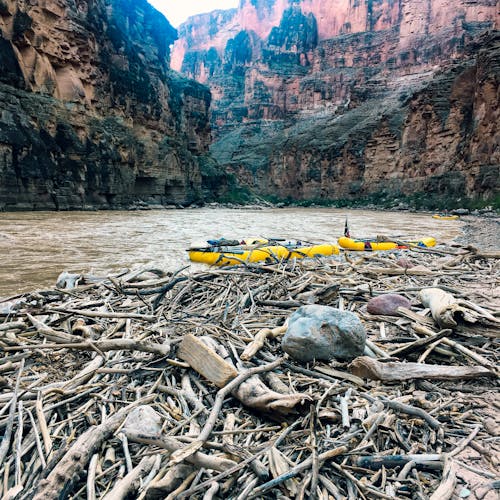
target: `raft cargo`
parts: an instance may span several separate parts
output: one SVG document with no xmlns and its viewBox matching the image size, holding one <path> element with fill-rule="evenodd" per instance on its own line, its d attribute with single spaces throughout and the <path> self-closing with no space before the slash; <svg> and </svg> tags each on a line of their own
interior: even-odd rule
<svg viewBox="0 0 500 500">
<path fill-rule="evenodd" d="M 339 246 L 331 244 L 302 244 L 298 242 L 263 241 L 261 240 L 254 244 L 246 244 L 250 240 L 246 239 L 242 245 L 219 246 L 215 245 L 206 246 L 201 248 L 192 245 L 188 250 L 189 259 L 194 262 L 204 263 L 209 265 L 222 266 L 236 265 L 244 263 L 266 262 L 274 263 L 282 260 L 308 258 L 319 256 L 329 256 L 339 254 Z"/>
<path fill-rule="evenodd" d="M 410 247 L 432 247 L 436 245 L 436 240 L 431 237 L 427 237 L 420 240 L 412 241 L 381 241 L 376 238 L 360 239 L 356 239 L 348 237 L 342 237 L 338 239 L 338 244 L 345 249 L 357 251 L 384 251 L 398 249 L 407 249 Z"/>
</svg>

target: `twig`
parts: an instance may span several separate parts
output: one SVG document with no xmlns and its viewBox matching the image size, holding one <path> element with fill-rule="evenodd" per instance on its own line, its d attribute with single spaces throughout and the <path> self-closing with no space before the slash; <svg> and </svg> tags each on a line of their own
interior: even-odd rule
<svg viewBox="0 0 500 500">
<path fill-rule="evenodd" d="M 248 369 L 240 374 L 226 385 L 218 391 L 214 405 L 206 422 L 196 441 L 190 445 L 181 450 L 174 452 L 171 457 L 172 463 L 178 463 L 184 460 L 200 449 L 205 441 L 207 441 L 216 423 L 225 398 L 229 394 L 237 388 L 244 381 L 250 377 L 257 374 L 272 370 L 278 366 L 283 362 L 284 358 L 280 358 L 268 364 Z"/>
<path fill-rule="evenodd" d="M 11 403 L 9 414 L 6 427 L 2 441 L 0 445 L 0 464 L 4 463 L 5 458 L 9 449 L 12 436 L 12 432 L 14 423 L 18 394 L 19 390 L 19 386 L 21 379 L 21 375 L 24 368 L 24 359 L 22 359 L 20 367 L 17 374 L 16 383 L 12 398 Z"/>
<path fill-rule="evenodd" d="M 310 457 L 292 468 L 287 472 L 271 480 L 256 488 L 248 500 L 256 498 L 263 493 L 268 490 L 295 476 L 312 465 L 314 459 Z M 345 454 L 349 449 L 345 446 L 340 446 L 340 447 L 332 449 L 320 454 L 317 456 L 318 464 L 318 471 L 321 464 L 325 461 L 340 455 Z"/>
</svg>

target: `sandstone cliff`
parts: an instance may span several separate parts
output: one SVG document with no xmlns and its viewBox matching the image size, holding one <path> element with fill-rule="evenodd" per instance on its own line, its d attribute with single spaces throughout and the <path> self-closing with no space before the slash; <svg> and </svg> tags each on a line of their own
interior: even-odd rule
<svg viewBox="0 0 500 500">
<path fill-rule="evenodd" d="M 331 0 L 241 0 L 239 8 L 194 17 L 179 28 L 179 36 L 172 53 L 172 66 L 210 86 L 213 100 L 212 122 L 216 139 L 211 151 L 219 162 L 237 175 L 241 182 L 262 194 L 295 199 L 394 199 L 399 196 L 423 197 L 427 189 L 434 193 L 437 205 L 467 197 L 489 199 L 494 197 L 499 168 L 498 147 L 498 32 L 500 16 L 496 0 Z"/>
<path fill-rule="evenodd" d="M 202 175 L 200 170 L 209 160 L 210 127 L 208 121 L 210 94 L 206 87 L 179 75 L 169 69 L 169 47 L 177 35 L 167 20 L 144 0 L 0 0 L 0 173 L 0 209 L 63 209 L 121 207 L 138 200 L 167 204 L 181 204 L 193 202 L 202 196 Z"/>
</svg>

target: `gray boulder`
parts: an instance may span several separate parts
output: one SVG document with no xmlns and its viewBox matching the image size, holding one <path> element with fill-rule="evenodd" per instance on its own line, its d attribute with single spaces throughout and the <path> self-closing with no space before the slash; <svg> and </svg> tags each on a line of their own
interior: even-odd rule
<svg viewBox="0 0 500 500">
<path fill-rule="evenodd" d="M 366 341 L 366 333 L 363 325 L 358 317 L 353 313 L 322 305 L 306 305 L 301 307 L 290 316 L 287 331 L 282 340 L 282 349 L 296 360 L 305 362 L 314 360 L 328 360 L 337 359 L 349 361 L 363 354 Z"/>
</svg>

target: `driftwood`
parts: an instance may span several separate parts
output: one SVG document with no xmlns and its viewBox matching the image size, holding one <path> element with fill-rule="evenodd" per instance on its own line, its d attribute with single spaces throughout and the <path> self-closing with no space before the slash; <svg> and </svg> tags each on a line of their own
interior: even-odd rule
<svg viewBox="0 0 500 500">
<path fill-rule="evenodd" d="M 183 482 L 197 470 L 194 466 L 185 464 L 177 464 L 176 466 L 170 467 L 164 477 L 152 481 L 147 489 L 148 497 L 155 498 L 163 498 L 180 487 Z"/>
<path fill-rule="evenodd" d="M 304 461 L 293 468 L 270 481 L 253 490 L 250 499 L 256 498 L 264 492 L 297 475 L 298 473 L 312 465 L 312 457 Z M 346 453 L 347 449 L 346 447 L 340 447 L 324 452 L 318 456 L 318 462 L 321 463 L 327 460 Z"/>
<path fill-rule="evenodd" d="M 287 496 L 291 498 L 426 498 L 452 494 L 455 474 L 448 474 L 447 456 L 456 466 L 478 471 L 478 492 L 491 487 L 498 451 L 494 426 L 497 367 L 499 322 L 498 260 L 477 257 L 469 251 L 414 252 L 417 273 L 393 271 L 403 252 L 369 253 L 353 260 L 348 253 L 336 257 L 191 272 L 187 267 L 167 276 L 139 269 L 69 290 L 49 289 L 20 296 L 0 319 L 0 431 L 1 436 L 0 487 L 3 497 L 20 499 L 70 497 L 76 500 L 128 495 L 140 498 L 236 498 Z M 381 380 L 374 383 L 350 372 L 345 364 L 334 361 L 303 364 L 284 358 L 278 338 L 295 307 L 313 301 L 358 314 L 366 328 L 369 359 L 361 358 Z M 477 320 L 473 324 L 457 314 L 457 327 L 438 329 L 430 308 L 419 302 L 420 291 L 438 287 Z M 365 313 L 369 298 L 391 292 L 403 294 L 410 300 L 411 309 L 398 309 L 399 316 L 373 316 Z M 139 410 L 121 426 L 125 413 L 147 400 L 154 426 Z"/>
<path fill-rule="evenodd" d="M 275 338 L 285 333 L 287 328 L 286 323 L 285 325 L 271 329 L 265 328 L 259 331 L 256 335 L 254 339 L 246 348 L 240 357 L 244 361 L 248 361 L 264 346 L 266 339 L 270 337 Z M 275 305 L 274 303 L 269 305 Z"/>
<path fill-rule="evenodd" d="M 157 354 L 160 356 L 167 356 L 170 352 L 170 344 L 161 344 L 142 342 L 131 339 L 116 339 L 114 340 L 105 340 L 92 342 L 92 341 L 68 343 L 45 344 L 37 347 L 31 346 L 20 346 L 6 347 L 4 351 L 14 351 L 34 349 L 60 349 L 64 348 L 81 350 L 86 351 L 96 351 L 100 353 L 111 351 L 119 351 L 124 350 L 148 352 Z"/>
<path fill-rule="evenodd" d="M 458 321 L 462 320 L 471 323 L 475 323 L 478 319 L 478 315 L 469 309 L 460 305 L 453 295 L 438 288 L 426 288 L 421 291 L 419 295 L 421 301 L 424 306 L 430 308 L 432 316 L 438 325 L 443 328 L 457 327 Z"/>
<path fill-rule="evenodd" d="M 238 375 L 238 373 L 234 366 L 226 361 L 212 349 L 203 342 L 193 335 L 187 334 L 183 339 L 176 356 L 188 363 L 192 368 L 219 387 L 224 387 L 227 383 Z"/>
<path fill-rule="evenodd" d="M 470 245 L 467 245 L 466 248 L 469 252 L 471 252 L 470 258 L 475 259 L 500 259 L 500 251 L 496 250 L 497 251 L 483 251 L 474 246 Z"/>
<path fill-rule="evenodd" d="M 130 471 L 127 475 L 120 480 L 116 482 L 111 491 L 104 496 L 102 500 L 121 500 L 138 490 L 141 485 L 141 479 L 150 472 L 154 465 L 156 458 L 155 456 L 151 456 L 147 457 L 144 457 L 134 469 Z"/>
<path fill-rule="evenodd" d="M 196 452 L 185 460 L 198 467 L 212 470 L 223 471 L 233 467 L 236 463 L 232 460 L 223 457 L 219 457 L 205 454 L 201 452 Z M 130 441 L 144 444 L 153 445 L 167 450 L 173 452 L 183 449 L 185 445 L 174 438 L 167 436 L 151 437 L 131 432 L 127 432 L 127 436 Z"/>
<path fill-rule="evenodd" d="M 104 440 L 112 434 L 120 425 L 124 420 L 129 412 L 139 404 L 144 404 L 154 399 L 154 396 L 150 396 L 129 405 L 98 426 L 91 428 L 80 436 L 62 458 L 46 479 L 42 480 L 35 491 L 34 500 L 41 500 L 49 498 L 59 498 L 67 487 L 69 483 L 78 477 L 82 473 L 92 456 Z"/>
<path fill-rule="evenodd" d="M 415 454 L 409 454 L 407 455 L 382 455 L 362 456 L 358 458 L 356 462 L 358 466 L 371 469 L 379 469 L 383 467 L 391 467 L 389 468 L 403 466 L 410 462 L 418 465 L 427 466 L 434 468 L 442 468 L 443 466 L 444 457 L 439 454 L 423 454 L 419 455 Z"/>
<path fill-rule="evenodd" d="M 442 480 L 441 483 L 434 493 L 431 495 L 430 500 L 446 500 L 450 499 L 453 495 L 455 486 L 457 480 L 456 476 L 457 468 L 455 461 L 453 459 L 446 457 Z"/>
<path fill-rule="evenodd" d="M 389 382 L 398 382 L 417 379 L 454 380 L 472 379 L 480 377 L 496 377 L 496 374 L 485 368 L 480 366 L 467 366 L 439 365 L 430 365 L 419 363 L 381 362 L 366 356 L 359 357 L 352 361 L 349 368 L 352 373 L 360 377 Z"/>
<path fill-rule="evenodd" d="M 446 337 L 452 333 L 452 330 L 448 329 L 445 329 L 429 337 L 417 340 L 395 350 L 390 352 L 390 357 L 397 356 L 405 356 L 413 352 L 421 349 L 425 347 Z"/>
<path fill-rule="evenodd" d="M 191 367 L 212 382 L 220 387 L 225 387 L 225 392 L 230 393 L 241 401 L 244 405 L 275 416 L 282 416 L 293 412 L 296 406 L 311 399 L 308 394 L 281 394 L 268 388 L 258 376 L 254 375 L 250 377 L 240 378 L 250 371 L 240 373 L 239 377 L 236 381 L 235 387 L 228 392 L 226 384 L 233 382 L 238 374 L 235 368 L 204 343 L 193 336 L 187 335 L 183 340 L 179 349 L 178 356 L 189 363 Z M 254 371 L 265 371 L 255 367 Z M 283 331 L 283 327 L 279 327 L 279 332 Z"/>
<path fill-rule="evenodd" d="M 285 394 L 281 394 L 268 388 L 259 377 L 254 376 L 239 385 L 232 393 L 238 399 L 245 405 L 249 407 L 263 412 L 275 419 L 279 419 L 283 416 L 292 413 L 296 413 L 296 408 L 305 403 L 311 401 L 311 396 L 305 393 Z"/>
<path fill-rule="evenodd" d="M 431 270 L 426 268 L 423 266 L 414 266 L 416 267 L 408 268 L 404 269 L 400 267 L 394 267 L 390 268 L 384 267 L 366 267 L 363 273 L 369 274 L 380 275 L 401 276 L 399 275 L 418 276 L 431 276 L 434 274 Z"/>
</svg>

